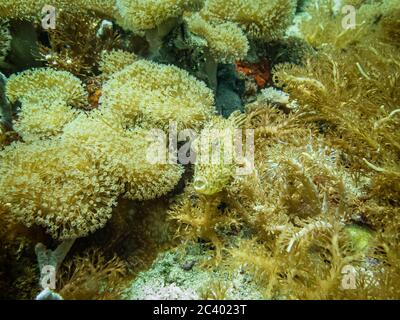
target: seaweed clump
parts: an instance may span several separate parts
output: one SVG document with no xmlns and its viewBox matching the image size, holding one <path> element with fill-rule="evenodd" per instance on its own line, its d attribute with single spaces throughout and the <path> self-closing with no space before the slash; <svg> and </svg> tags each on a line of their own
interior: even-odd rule
<svg viewBox="0 0 400 320">
<path fill-rule="evenodd" d="M 313 47 L 299 65 L 285 63 L 276 65 L 273 70 L 274 86 L 284 92 L 268 89 L 254 102 L 246 106 L 246 126 L 254 129 L 255 145 L 255 167 L 251 174 L 241 177 L 236 175 L 222 191 L 212 195 L 197 194 L 188 186 L 187 194 L 171 208 L 171 216 L 180 226 L 179 233 L 186 239 L 207 241 L 215 252 L 217 262 L 229 261 L 254 275 L 254 279 L 264 290 L 264 297 L 276 299 L 395 299 L 399 298 L 398 256 L 393 249 L 398 245 L 399 219 L 399 119 L 398 92 L 399 68 L 397 39 L 395 35 L 389 40 L 386 33 L 391 29 L 384 21 L 394 21 L 398 4 L 393 1 L 358 3 L 359 15 L 365 21 L 356 25 L 355 30 L 343 30 L 341 16 L 328 2 L 309 3 L 307 11 L 311 18 L 300 23 L 301 37 Z M 349 289 L 343 281 L 348 270 L 354 275 L 354 290 Z M 316 20 L 321 22 L 315 27 Z"/>
<path fill-rule="evenodd" d="M 14 271 L 0 270 L 7 277 L 0 284 L 8 294 L 20 298 L 33 298 L 40 289 L 37 282 L 38 267 L 32 267 L 36 252 L 40 268 L 45 261 L 54 264 L 58 272 L 57 294 L 66 299 L 99 299 L 126 298 L 120 289 L 134 278 L 141 282 L 139 271 L 147 270 L 161 249 L 201 246 L 207 257 L 197 262 L 186 259 L 190 254 L 182 253 L 179 277 L 165 271 L 170 278 L 151 282 L 146 296 L 224 299 L 232 296 L 230 281 L 239 273 L 247 275 L 245 281 L 257 288 L 255 296 L 269 299 L 395 299 L 400 297 L 399 256 L 400 207 L 399 82 L 398 36 L 399 4 L 395 1 L 344 1 L 340 5 L 353 5 L 358 13 L 354 30 L 343 28 L 341 12 L 334 1 L 315 1 L 307 3 L 302 14 L 297 16 L 298 32 L 289 36 L 287 30 L 295 17 L 297 0 L 257 1 L 227 0 L 183 1 L 50 1 L 60 7 L 59 28 L 43 32 L 37 24 L 42 2 L 16 1 L 14 12 L 10 1 L 2 1 L 0 36 L 1 58 L 10 63 L 9 39 L 28 29 L 36 36 L 37 62 L 47 68 L 38 68 L 32 61 L 25 66 L 8 66 L 6 71 L 21 70 L 3 81 L 6 88 L 1 108 L 11 106 L 9 126 L 1 131 L 0 170 L 0 211 L 1 265 L 11 266 Z M 257 95 L 258 87 L 252 91 L 242 112 L 234 112 L 226 119 L 216 113 L 215 100 L 226 74 L 218 75 L 217 71 L 248 67 L 266 66 L 255 80 L 267 87 Z M 170 130 L 199 133 L 191 146 L 197 157 L 213 158 L 210 162 L 179 163 L 171 154 L 188 139 L 174 141 L 166 137 Z M 207 279 L 197 293 L 181 285 L 192 269 L 209 275 L 217 268 L 230 274 L 224 279 Z M 224 157 L 235 152 L 233 141 L 246 150 L 226 163 Z M 262 52 L 262 46 L 278 51 L 270 56 Z M 251 134 L 236 139 L 236 133 L 247 131 Z M 58 247 L 53 252 L 40 243 Z M 349 269 L 354 281 L 346 282 Z M 8 33 L 8 22 L 17 33 Z M 214 148 L 220 148 L 217 157 L 212 157 Z"/>
</svg>

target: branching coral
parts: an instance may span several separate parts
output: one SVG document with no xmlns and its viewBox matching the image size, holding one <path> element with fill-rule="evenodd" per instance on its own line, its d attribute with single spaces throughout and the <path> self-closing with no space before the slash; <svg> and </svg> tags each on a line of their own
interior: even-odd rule
<svg viewBox="0 0 400 320">
<path fill-rule="evenodd" d="M 285 86 L 287 91 L 291 92 L 293 98 L 299 98 L 299 102 L 306 105 L 306 110 L 310 110 L 313 106 L 318 109 L 319 113 L 314 115 L 315 120 L 324 118 L 335 124 L 337 128 L 357 136 L 366 145 L 369 150 L 378 150 L 383 139 L 393 147 L 397 149 L 394 136 L 396 132 L 390 132 L 389 127 L 397 122 L 396 112 L 391 115 L 397 108 L 395 87 L 398 80 L 396 59 L 391 48 L 382 48 L 379 53 L 373 48 L 364 48 L 358 53 L 369 59 L 363 61 L 359 60 L 359 55 L 349 55 L 334 59 L 330 54 L 321 54 L 308 61 L 304 67 L 286 66 L 281 65 L 276 69 L 275 78 L 276 85 Z M 351 111 L 344 118 L 332 110 L 338 107 Z M 330 72 L 333 77 L 328 80 L 322 73 L 322 69 Z M 323 101 L 329 101 L 322 108 L 318 106 Z M 382 90 L 382 95 L 376 95 L 374 90 Z M 354 127 L 354 123 L 363 125 L 364 129 L 358 126 Z M 327 98 L 328 91 L 331 98 Z M 370 93 L 365 96 L 365 92 Z M 350 100 L 350 96 L 355 98 Z"/>
<path fill-rule="evenodd" d="M 294 115 L 286 116 L 269 105 L 250 106 L 244 127 L 253 127 L 257 133 L 255 167 L 251 174 L 241 177 L 234 177 L 227 188 L 211 196 L 182 195 L 182 200 L 173 206 L 170 213 L 171 217 L 179 222 L 180 233 L 192 239 L 197 236 L 210 242 L 216 249 L 216 260 L 222 259 L 221 248 L 229 248 L 236 240 L 241 239 L 241 232 L 255 236 L 257 240 L 256 251 L 248 247 L 228 250 L 232 255 L 232 260 L 241 263 L 257 276 L 260 285 L 266 289 L 265 297 L 295 297 L 302 289 L 296 284 L 299 280 L 301 285 L 306 287 L 313 283 L 317 286 L 326 287 L 321 295 L 327 297 L 333 293 L 342 275 L 340 268 L 349 261 L 357 261 L 356 256 L 346 249 L 345 233 L 341 232 L 340 245 L 333 254 L 335 260 L 337 252 L 343 252 L 343 260 L 337 261 L 338 266 L 332 266 L 326 262 L 319 262 L 312 266 L 321 269 L 321 279 L 309 279 L 306 275 L 311 262 L 301 260 L 309 255 L 306 250 L 299 255 L 298 247 L 300 242 L 309 243 L 320 232 L 328 234 L 337 227 L 344 228 L 347 213 L 352 211 L 356 198 L 362 194 L 350 175 L 343 166 L 336 151 L 322 145 L 322 137 L 315 141 L 311 137 L 316 134 L 306 126 L 303 128 L 299 127 L 301 117 Z M 234 234 L 239 239 L 232 240 L 229 234 Z M 328 244 L 323 243 L 320 248 L 327 248 Z M 333 217 L 326 222 L 323 217 Z M 333 242 L 336 237 L 332 235 Z"/>
<path fill-rule="evenodd" d="M 227 203 L 228 207 L 240 208 L 244 224 L 248 224 L 256 234 L 257 242 L 247 243 L 232 251 L 233 261 L 241 261 L 249 267 L 266 289 L 266 296 L 307 299 L 352 298 L 386 298 L 398 296 L 398 291 L 392 286 L 398 281 L 396 265 L 397 258 L 387 242 L 398 243 L 396 236 L 399 230 L 398 211 L 399 180 L 398 167 L 398 97 L 397 90 L 399 74 L 395 34 L 389 41 L 382 21 L 393 17 L 378 4 L 358 4 L 360 16 L 367 21 L 351 32 L 328 27 L 340 23 L 339 17 L 329 5 L 313 9 L 331 11 L 331 16 L 323 18 L 316 30 L 320 33 L 313 34 L 310 29 L 304 29 L 307 40 L 320 50 L 316 53 L 310 53 L 302 65 L 278 65 L 274 71 L 274 83 L 289 94 L 283 105 L 296 101 L 296 109 L 283 108 L 279 103 L 263 107 L 263 100 L 248 107 L 248 125 L 256 126 L 256 144 L 258 148 L 256 155 L 256 174 L 234 182 L 228 192 L 233 194 Z M 343 268 L 351 266 L 355 271 L 357 291 L 343 290 Z M 359 235 L 354 236 L 354 222 L 368 224 L 380 234 L 388 237 L 372 239 L 368 228 L 357 226 L 369 241 L 359 241 Z M 302 132 L 308 125 L 312 136 L 319 136 L 318 143 L 305 141 Z M 284 116 L 271 112 L 272 108 L 279 108 L 290 115 Z M 278 207 L 273 206 L 271 199 L 277 199 Z M 262 253 L 266 256 L 262 259 L 253 259 Z M 331 147 L 318 146 L 321 141 Z M 313 12 L 313 19 L 314 27 L 317 12 Z M 377 14 L 382 14 L 381 19 L 375 19 Z M 247 257 L 247 252 L 253 252 L 252 257 Z M 291 132 L 294 139 L 288 141 Z M 266 182 L 271 191 L 264 187 Z M 251 190 L 254 184 L 258 190 Z M 387 266 L 386 260 L 393 261 Z M 268 137 L 268 142 L 261 138 Z"/>
<path fill-rule="evenodd" d="M 339 49 L 346 49 L 347 47 L 356 45 L 368 39 L 374 38 L 374 41 L 383 41 L 389 43 L 395 43 L 399 44 L 399 37 L 398 30 L 400 9 L 399 4 L 395 1 L 390 0 L 365 2 L 359 1 L 352 1 L 346 0 L 337 2 L 332 0 L 328 1 L 317 0 L 309 3 L 306 11 L 309 17 L 302 19 L 299 28 L 303 37 L 308 43 L 317 48 L 327 47 L 331 47 Z M 347 11 L 342 11 L 349 5 L 354 7 L 354 13 L 355 25 L 349 24 L 344 13 L 349 14 Z M 314 17 L 318 17 L 320 21 L 316 26 Z"/>
<path fill-rule="evenodd" d="M 158 64 L 142 60 L 134 63 L 113 76 L 103 87 L 103 95 L 101 101 L 103 110 L 110 110 L 121 115 L 127 125 L 132 125 L 139 117 L 142 123 L 151 128 L 166 128 L 170 122 L 176 122 L 178 129 L 198 127 L 213 114 L 214 110 L 212 93 L 203 82 L 196 79 L 185 71 L 174 66 Z"/>
<path fill-rule="evenodd" d="M 172 242 L 169 227 L 176 227 L 176 236 L 188 244 L 197 243 L 214 254 L 215 260 L 203 260 L 210 267 L 216 262 L 234 275 L 239 269 L 263 291 L 265 299 L 399 298 L 400 166 L 399 106 L 400 62 L 398 58 L 399 36 L 399 3 L 392 0 L 309 1 L 298 18 L 299 38 L 287 38 L 287 27 L 292 23 L 297 0 L 138 0 L 6 1 L 0 3 L 0 61 L 6 57 L 6 71 L 25 70 L 2 80 L 10 105 L 1 90 L 4 128 L 0 137 L 0 236 L 13 253 L 0 256 L 2 260 L 20 255 L 14 238 L 10 247 L 9 234 L 19 222 L 25 230 L 41 230 L 64 242 L 53 252 L 40 244 L 36 246 L 40 266 L 52 265 L 62 272 L 58 289 L 63 298 L 115 298 L 126 268 L 118 258 L 106 259 L 117 253 L 127 259 L 133 272 L 147 266 L 161 248 Z M 246 96 L 250 104 L 227 119 L 215 115 L 213 92 L 221 100 L 219 81 L 230 81 L 219 63 L 236 64 L 239 71 L 259 67 L 260 87 L 273 84 L 256 97 L 254 91 Z M 172 162 L 171 151 L 182 145 L 166 137 L 165 130 L 197 129 L 200 134 L 191 146 L 197 158 L 192 167 Z M 108 227 L 73 246 L 76 252 L 88 245 L 102 246 L 107 255 L 96 251 L 60 264 L 76 238 L 85 237 L 103 227 Z M 39 31 L 39 18 L 44 4 L 53 5 L 58 9 L 56 30 Z M 203 292 L 204 297 L 226 298 L 228 286 L 210 283 L 211 290 Z M 344 27 L 344 4 L 356 7 L 356 25 L 351 28 Z M 343 269 L 355 270 L 357 290 L 344 290 Z M 28 36 L 36 41 L 18 55 L 10 50 L 9 22 L 12 33 L 12 51 Z M 250 141 L 243 151 L 243 135 L 247 129 L 254 135 L 254 151 Z M 55 69 L 32 69 L 32 56 Z M 31 241 L 55 245 L 40 231 Z M 203 80 L 208 78 L 208 86 L 182 69 L 182 65 Z M 21 141 L 10 142 L 7 135 L 18 134 Z M 13 62 L 29 52 L 29 57 L 17 65 Z M 32 280 L 32 268 L 24 276 Z M 167 213 L 172 223 L 164 224 Z M 151 61 L 139 57 L 147 54 Z M 40 54 L 33 50 L 39 44 Z"/>
<path fill-rule="evenodd" d="M 374 239 L 368 253 L 375 263 L 376 264 L 367 269 L 368 271 L 361 274 L 357 274 L 356 285 L 358 290 L 347 290 L 342 293 L 344 299 L 376 299 L 393 300 L 397 299 L 400 293 L 399 286 L 400 281 L 399 274 L 399 245 L 398 232 L 389 226 Z"/>
<path fill-rule="evenodd" d="M 245 127 L 253 129 L 254 133 L 255 142 L 257 146 L 256 151 L 260 150 L 260 146 L 271 143 L 271 139 L 280 139 L 295 135 L 300 136 L 308 134 L 307 128 L 298 126 L 301 113 L 293 113 L 286 115 L 274 106 L 285 108 L 284 110 L 293 109 L 289 107 L 297 105 L 292 101 L 289 102 L 288 96 L 277 94 L 274 90 L 273 94 L 269 94 L 268 96 L 261 95 L 261 99 L 253 103 L 246 106 L 248 115 L 246 119 Z"/>
<path fill-rule="evenodd" d="M 229 191 L 230 197 L 230 204 L 240 212 L 251 228 L 255 228 L 259 236 L 267 236 L 276 233 L 299 217 L 303 219 L 337 210 L 344 216 L 347 211 L 351 209 L 355 198 L 361 194 L 352 178 L 336 159 L 336 152 L 307 139 L 297 141 L 285 142 L 291 138 L 283 136 L 280 143 L 272 146 L 258 144 L 258 152 L 256 156 L 256 166 L 254 174 L 237 179 L 233 183 Z M 266 151 L 270 154 L 265 156 Z M 307 147 L 301 145 L 306 143 Z"/>
<path fill-rule="evenodd" d="M 231 250 L 233 263 L 241 265 L 255 276 L 256 281 L 260 283 L 265 289 L 264 294 L 266 298 L 305 299 L 328 299 L 336 296 L 342 289 L 341 285 L 343 277 L 342 271 L 345 266 L 351 265 L 356 266 L 360 265 L 362 255 L 357 253 L 353 248 L 342 225 L 338 221 L 334 221 L 336 217 L 325 221 L 316 220 L 305 222 L 299 232 L 293 234 L 294 230 L 287 228 L 277 241 L 264 244 L 257 243 L 255 239 L 242 241 L 237 248 Z M 293 238 L 301 242 L 294 252 L 290 251 Z"/>
<path fill-rule="evenodd" d="M 211 196 L 186 195 L 188 199 L 172 206 L 171 217 L 180 222 L 180 233 L 192 239 L 197 236 L 210 242 L 217 248 L 216 255 L 220 257 L 221 247 L 229 250 L 231 265 L 237 263 L 252 274 L 260 286 L 265 288 L 265 298 L 314 299 L 351 298 L 377 298 L 398 297 L 398 291 L 395 287 L 398 282 L 397 270 L 398 258 L 394 248 L 398 242 L 399 221 L 398 216 L 399 186 L 398 109 L 398 67 L 396 34 L 389 41 L 384 24 L 385 18 L 394 23 L 395 9 L 392 16 L 379 5 L 358 3 L 360 22 L 353 31 L 340 29 L 341 15 L 323 6 L 318 9 L 332 12 L 315 28 L 316 11 L 308 27 L 313 23 L 315 34 L 303 24 L 305 39 L 320 51 L 310 51 L 300 65 L 285 64 L 276 66 L 273 72 L 275 85 L 285 91 L 279 93 L 274 89 L 269 89 L 254 103 L 247 106 L 244 127 L 254 129 L 256 151 L 254 171 L 250 175 L 232 178 L 228 187 Z M 358 290 L 343 290 L 344 271 L 349 269 L 355 270 L 355 284 Z M 235 217 L 237 231 L 235 241 L 230 236 L 232 230 L 228 228 L 230 217 Z M 386 239 L 376 238 L 379 233 L 385 234 Z M 244 231 L 246 236 L 237 236 Z"/>
</svg>

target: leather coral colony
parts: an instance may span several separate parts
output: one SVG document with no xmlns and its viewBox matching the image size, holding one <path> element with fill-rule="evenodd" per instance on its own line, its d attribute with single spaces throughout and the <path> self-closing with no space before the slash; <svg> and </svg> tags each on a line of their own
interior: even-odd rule
<svg viewBox="0 0 400 320">
<path fill-rule="evenodd" d="M 23 72 L 17 75 L 13 75 L 8 81 L 7 86 L 7 96 L 10 102 L 14 103 L 18 100 L 21 104 L 18 120 L 14 124 L 14 129 L 26 140 L 33 140 L 46 137 L 54 136 L 61 133 L 63 126 L 76 117 L 80 108 L 85 105 L 87 98 L 87 94 L 84 89 L 82 82 L 71 74 L 64 71 L 58 71 L 51 69 L 36 69 Z"/>
<path fill-rule="evenodd" d="M 85 94 L 79 80 L 65 72 L 43 69 L 25 72 L 10 78 L 7 87 L 7 95 L 11 101 L 22 100 L 22 107 L 19 117 L 26 120 L 26 131 L 21 134 L 25 141 L 12 144 L 3 151 L 1 161 L 2 165 L 1 188 L 7 191 L 2 194 L 2 202 L 7 204 L 19 219 L 28 225 L 35 223 L 45 226 L 50 233 L 60 239 L 84 236 L 102 226 L 110 217 L 111 209 L 120 193 L 132 199 L 146 200 L 156 198 L 169 192 L 179 180 L 183 169 L 177 164 L 152 164 L 145 158 L 150 143 L 146 139 L 146 131 L 135 126 L 161 123 L 165 125 L 170 119 L 185 127 L 201 123 L 212 113 L 213 102 L 209 89 L 180 69 L 140 61 L 134 63 L 113 77 L 104 87 L 104 99 L 101 109 L 87 114 L 73 114 L 69 118 L 59 110 L 52 112 L 54 100 L 77 105 L 85 100 Z M 58 135 L 45 137 L 35 135 L 27 141 L 25 135 L 46 131 L 49 124 L 59 123 Z M 183 103 L 185 96 L 169 96 L 169 91 L 181 93 L 183 89 L 190 99 Z M 182 113 L 171 113 L 168 106 L 174 107 L 181 101 Z M 50 183 L 55 183 L 50 192 L 45 192 Z M 127 76 L 138 82 L 125 82 Z M 157 79 L 164 72 L 165 80 Z M 154 71 L 154 83 L 149 81 Z M 143 114 L 142 120 L 137 120 L 138 114 Z M 17 181 L 11 178 L 18 175 Z M 17 123 L 16 130 L 22 126 Z"/>
</svg>

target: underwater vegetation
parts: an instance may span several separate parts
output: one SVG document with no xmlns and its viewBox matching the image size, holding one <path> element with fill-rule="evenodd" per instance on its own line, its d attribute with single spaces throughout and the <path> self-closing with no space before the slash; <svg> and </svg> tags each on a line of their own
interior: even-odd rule
<svg viewBox="0 0 400 320">
<path fill-rule="evenodd" d="M 0 299 L 400 299 L 400 1 L 394 0 L 47 0 L 0 0 Z M 197 136 L 191 146 L 198 159 L 205 157 L 213 161 L 180 162 L 170 155 L 189 140 L 195 132 Z M 49 289 L 43 287 L 43 269 L 53 267 L 56 285 Z M 234 140 L 247 152 L 225 163 L 224 156 L 235 152 Z M 171 130 L 177 132 L 178 142 L 171 138 Z M 214 158 L 213 148 L 218 146 L 220 153 Z M 55 18 L 54 28 L 45 24 Z M 45 16 L 54 8 L 56 16 Z"/>
</svg>

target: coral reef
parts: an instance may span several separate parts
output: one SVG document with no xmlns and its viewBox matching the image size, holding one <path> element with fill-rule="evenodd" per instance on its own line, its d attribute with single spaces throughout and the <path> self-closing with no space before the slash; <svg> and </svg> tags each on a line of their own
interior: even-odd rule
<svg viewBox="0 0 400 320">
<path fill-rule="evenodd" d="M 255 281 L 264 289 L 263 297 L 278 299 L 352 299 L 356 298 L 391 299 L 399 296 L 396 257 L 386 252 L 376 258 L 381 246 L 388 248 L 389 243 L 377 235 L 390 234 L 395 238 L 398 233 L 398 155 L 398 106 L 397 102 L 398 60 L 395 53 L 397 45 L 395 36 L 389 42 L 381 23 L 386 19 L 377 19 L 372 6 L 378 6 L 383 17 L 390 16 L 398 6 L 389 0 L 381 3 L 360 5 L 360 18 L 370 16 L 355 32 L 343 31 L 340 24 L 342 16 L 338 14 L 324 15 L 314 10 L 331 10 L 327 1 L 318 6 L 311 1 L 307 12 L 313 18 L 303 23 L 302 31 L 304 39 L 317 48 L 317 52 L 309 51 L 301 64 L 279 64 L 273 68 L 273 83 L 285 92 L 270 88 L 264 90 L 255 102 L 247 105 L 245 127 L 254 128 L 255 144 L 255 170 L 251 175 L 233 178 L 228 188 L 213 196 L 196 196 L 189 186 L 186 193 L 171 209 L 171 217 L 178 222 L 181 236 L 193 240 L 197 237 L 208 242 L 215 251 L 218 262 L 228 261 L 229 266 L 242 266 L 255 277 Z M 357 292 L 341 288 L 342 271 L 349 264 L 357 270 L 356 282 Z M 390 260 L 390 267 L 385 268 L 387 279 L 380 270 Z M 385 5 L 393 8 L 391 13 L 383 13 Z M 315 16 L 323 17 L 315 29 Z"/>
<path fill-rule="evenodd" d="M 394 299 L 400 298 L 400 130 L 399 2 L 395 0 L 165 0 L 13 1 L 0 1 L 0 298 L 49 300 L 104 299 Z M 56 7 L 56 29 L 46 29 L 40 24 L 44 4 Z M 45 265 L 56 269 L 56 288 L 45 288 L 41 282 Z M 355 290 L 349 290 L 343 280 L 347 269 L 353 271 Z M 348 15 L 355 9 L 355 25 Z"/>
<path fill-rule="evenodd" d="M 35 20 L 42 16 L 42 9 L 46 6 L 53 6 L 61 12 L 65 10 L 69 11 L 73 10 L 76 12 L 85 12 L 92 11 L 102 16 L 109 17 L 119 17 L 115 7 L 115 0 L 74 0 L 70 1 L 64 0 L 41 0 L 35 1 L 15 0 L 5 0 L 0 3 L 1 14 L 0 17 L 3 18 L 23 20 Z"/>
<path fill-rule="evenodd" d="M 317 48 L 327 46 L 331 46 L 344 49 L 355 44 L 364 38 L 370 31 L 371 22 L 376 19 L 379 14 L 379 11 L 376 5 L 371 5 L 372 8 L 368 5 L 358 8 L 355 22 L 356 24 L 355 28 L 350 27 L 345 29 L 342 25 L 343 15 L 340 9 L 346 4 L 353 5 L 352 1 L 340 1 L 339 5 L 335 4 L 335 1 L 323 1 L 318 0 L 307 3 L 306 13 L 309 14 L 303 18 L 298 26 L 301 34 L 309 44 Z M 322 23 L 316 24 L 312 22 L 312 18 L 318 16 Z"/>
</svg>

